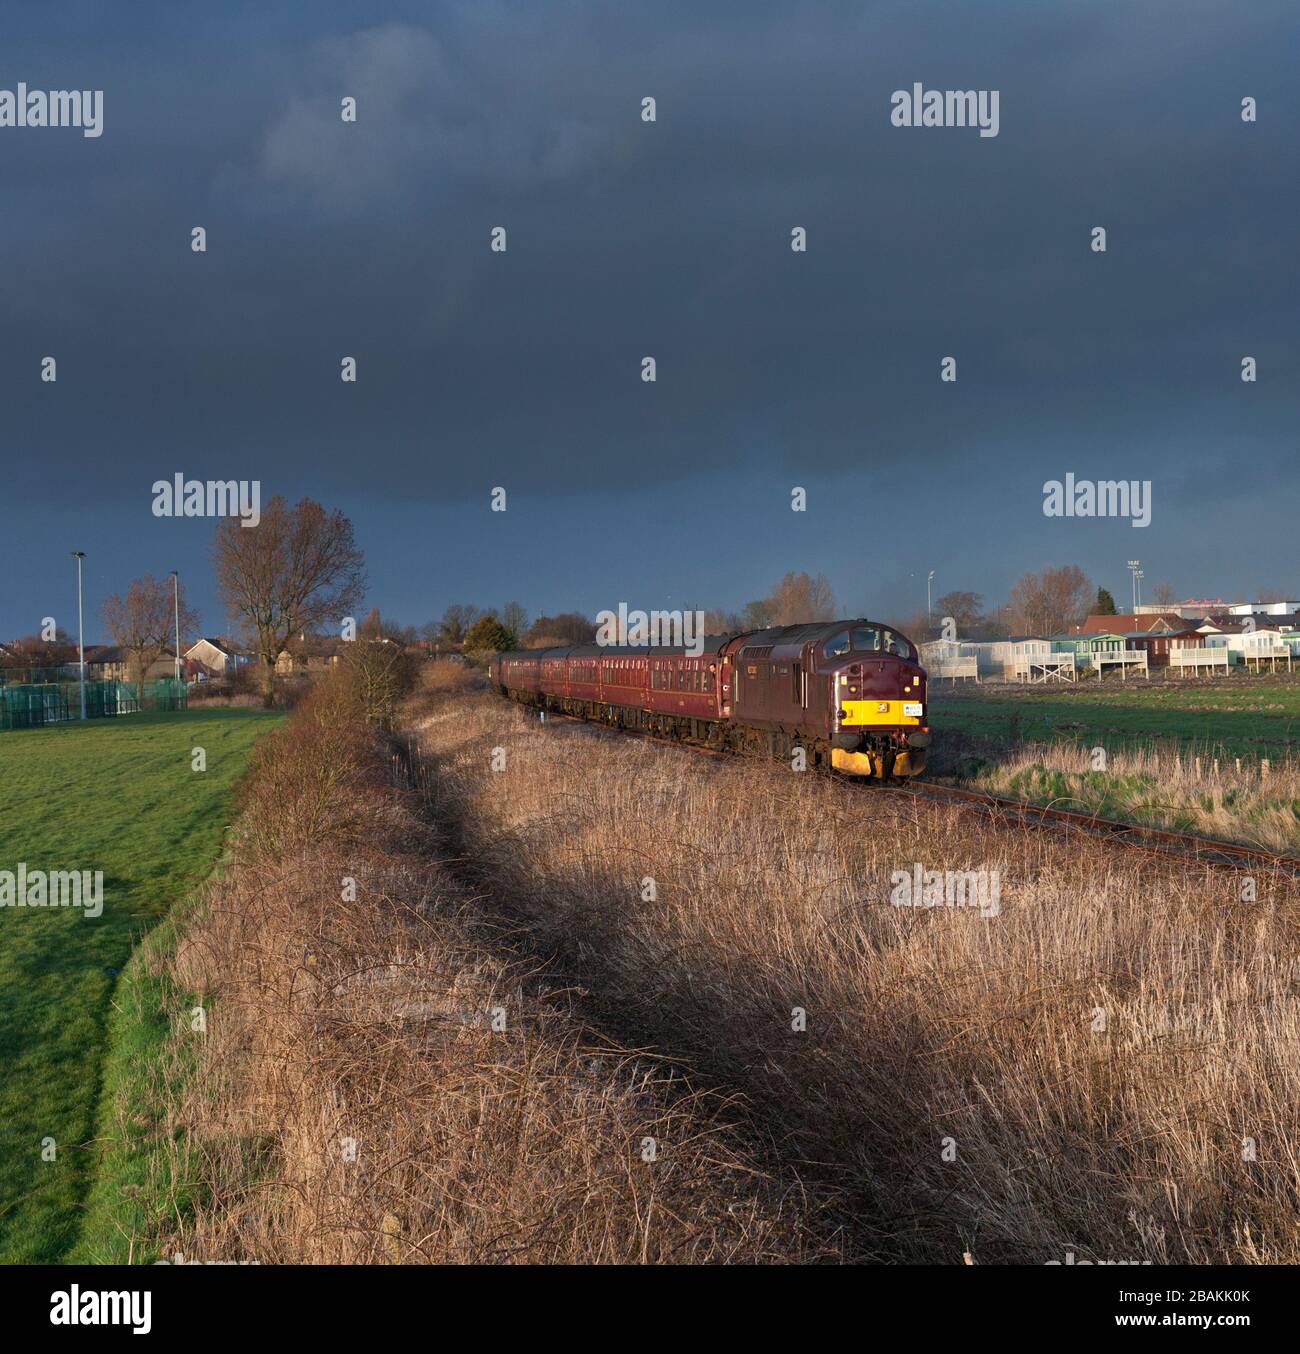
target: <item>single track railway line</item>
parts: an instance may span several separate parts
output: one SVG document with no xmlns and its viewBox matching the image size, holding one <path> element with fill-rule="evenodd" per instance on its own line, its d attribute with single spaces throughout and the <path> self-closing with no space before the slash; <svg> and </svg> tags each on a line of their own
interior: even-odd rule
<svg viewBox="0 0 1300 1354">
<path fill-rule="evenodd" d="M 1255 866 L 1300 877 L 1300 857 L 1261 848 L 1107 817 L 1084 811 L 1000 797 L 985 792 L 934 782 L 910 781 L 904 784 L 881 786 L 831 772 L 846 785 L 870 792 L 894 793 L 968 809 L 998 820 L 1055 830 L 1076 831 L 1129 848 L 1180 860 L 1226 867 Z M 734 753 L 702 747 L 681 740 L 634 730 L 617 730 L 569 715 L 549 710 L 548 718 L 565 720 L 602 732 L 617 733 L 646 741 L 716 757 L 731 757 Z"/>
</svg>

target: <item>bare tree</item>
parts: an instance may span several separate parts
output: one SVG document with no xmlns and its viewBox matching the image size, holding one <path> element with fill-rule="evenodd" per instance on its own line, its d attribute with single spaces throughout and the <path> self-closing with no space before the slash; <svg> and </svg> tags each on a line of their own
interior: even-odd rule
<svg viewBox="0 0 1300 1354">
<path fill-rule="evenodd" d="M 52 667 L 75 661 L 78 656 L 78 646 L 61 627 L 56 629 L 52 639 L 46 639 L 39 631 L 11 642 L 4 650 L 0 650 L 0 668 L 13 669 L 44 667 Z"/>
<path fill-rule="evenodd" d="M 257 527 L 244 527 L 239 518 L 225 518 L 218 524 L 214 542 L 214 563 L 218 590 L 232 618 L 244 624 L 262 666 L 264 695 L 268 706 L 273 700 L 275 663 L 293 636 L 340 620 L 360 603 L 365 590 L 364 557 L 355 543 L 352 524 L 341 511 L 329 511 L 308 498 L 291 508 L 278 494 L 266 504 Z"/>
<path fill-rule="evenodd" d="M 549 616 L 539 616 L 530 628 L 526 641 L 529 647 L 542 647 L 548 644 L 582 644 L 594 641 L 597 631 L 595 624 L 579 613 L 572 612 Z"/>
<path fill-rule="evenodd" d="M 748 628 L 740 614 L 716 609 L 706 609 L 704 624 L 706 634 L 733 634 Z"/>
<path fill-rule="evenodd" d="M 979 631 L 982 627 L 983 617 L 982 611 L 983 601 L 982 595 L 967 591 L 953 591 L 936 598 L 933 608 L 933 615 L 940 618 L 952 617 L 959 636 L 965 636 Z"/>
<path fill-rule="evenodd" d="M 1064 633 L 1084 619 L 1095 593 L 1093 586 L 1081 569 L 1073 564 L 1056 568 L 1045 568 L 1037 573 L 1027 573 L 1012 587 L 1008 607 L 1017 629 L 1023 632 L 1043 635 Z"/>
<path fill-rule="evenodd" d="M 1152 594 L 1152 603 L 1158 606 L 1170 608 L 1176 606 L 1179 600 L 1178 595 L 1172 585 L 1166 582 L 1158 582 L 1154 587 Z"/>
<path fill-rule="evenodd" d="M 441 620 L 437 637 L 444 642 L 455 645 L 463 642 L 466 633 L 480 614 L 479 609 L 473 605 L 450 605 L 445 611 Z"/>
<path fill-rule="evenodd" d="M 142 680 L 149 668 L 179 637 L 175 636 L 176 608 L 172 581 L 147 574 L 132 581 L 123 597 L 113 593 L 101 605 L 101 617 L 114 642 L 127 656 L 128 677 L 134 681 Z M 196 631 L 199 619 L 197 613 L 186 604 L 183 585 L 178 585 L 179 621 L 181 633 Z"/>
<path fill-rule="evenodd" d="M 415 661 L 399 644 L 381 644 L 362 640 L 345 646 L 341 664 L 336 671 L 340 679 L 349 683 L 369 722 L 388 728 L 392 726 L 398 701 L 411 687 L 415 670 Z"/>
<path fill-rule="evenodd" d="M 510 601 L 501 609 L 501 623 L 518 641 L 522 638 L 528 628 L 528 615 L 526 609 L 516 601 Z"/>
<path fill-rule="evenodd" d="M 788 625 L 814 621 L 831 620 L 836 618 L 836 606 L 834 594 L 828 581 L 822 573 L 813 578 L 805 572 L 790 571 L 785 574 L 766 601 L 766 608 L 771 625 Z"/>
</svg>

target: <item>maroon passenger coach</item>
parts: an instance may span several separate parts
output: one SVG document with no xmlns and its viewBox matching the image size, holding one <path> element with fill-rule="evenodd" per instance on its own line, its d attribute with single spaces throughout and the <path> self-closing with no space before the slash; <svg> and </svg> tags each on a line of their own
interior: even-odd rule
<svg viewBox="0 0 1300 1354">
<path fill-rule="evenodd" d="M 674 647 L 586 645 L 505 652 L 492 658 L 489 677 L 500 694 L 528 705 L 608 725 L 666 736 L 712 748 L 759 752 L 788 760 L 802 747 L 807 763 L 882 779 L 913 776 L 924 770 L 930 735 L 926 712 L 926 677 L 913 644 L 892 627 L 861 619 L 777 627 L 759 631 L 705 637 L 699 655 Z"/>
</svg>

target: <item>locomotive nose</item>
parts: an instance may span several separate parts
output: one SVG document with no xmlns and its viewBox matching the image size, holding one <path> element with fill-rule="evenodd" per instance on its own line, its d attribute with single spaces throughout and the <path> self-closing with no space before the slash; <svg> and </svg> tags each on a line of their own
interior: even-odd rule
<svg viewBox="0 0 1300 1354">
<path fill-rule="evenodd" d="M 917 664 L 894 655 L 850 663 L 834 680 L 833 722 L 831 726 L 832 766 L 852 774 L 883 780 L 916 776 L 924 770 L 931 738 L 927 715 L 924 671 Z"/>
</svg>

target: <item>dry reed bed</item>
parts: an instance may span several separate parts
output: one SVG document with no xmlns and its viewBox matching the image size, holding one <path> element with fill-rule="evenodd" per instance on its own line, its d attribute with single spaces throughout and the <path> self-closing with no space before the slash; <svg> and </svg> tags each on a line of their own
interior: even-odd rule
<svg viewBox="0 0 1300 1354">
<path fill-rule="evenodd" d="M 616 1262 L 805 1260 L 839 1252 L 805 1238 L 801 1198 L 784 1198 L 735 1145 L 722 1101 L 693 1095 L 661 1061 L 613 1047 L 579 1021 L 571 994 L 483 944 L 471 920 L 474 901 L 443 869 L 411 795 L 394 789 L 389 749 L 362 725 L 341 683 L 314 695 L 286 728 L 261 743 L 250 771 L 233 860 L 186 932 L 168 974 L 176 991 L 204 993 L 210 1008 L 205 1036 L 182 1029 L 179 1040 L 200 1040 L 181 1100 L 170 1107 L 174 1175 L 190 1182 L 198 1198 L 161 1239 L 164 1251 L 192 1258 L 276 1262 Z M 645 1139 L 656 1139 L 657 1160 L 643 1160 Z"/>
<path fill-rule="evenodd" d="M 1292 759 L 1272 762 L 1264 774 L 1258 761 L 1224 756 L 1187 754 L 1154 748 L 1133 748 L 1108 752 L 1105 772 L 1092 770 L 1090 750 L 1057 741 L 998 750 L 994 761 L 983 764 L 969 784 L 990 792 L 1009 794 L 1038 803 L 1049 802 L 1133 821 L 1246 843 L 1285 853 L 1300 852 L 1300 763 Z M 937 761 L 938 770 L 953 769 Z"/>
<path fill-rule="evenodd" d="M 1258 877 L 1258 901 L 1242 902 L 1240 873 L 1158 862 L 1112 845 L 981 823 L 952 807 L 911 804 L 778 767 L 718 759 L 535 717 L 491 695 L 430 690 L 411 704 L 435 813 L 489 883 L 498 906 L 604 1001 L 631 1037 L 651 1041 L 745 1096 L 815 1179 L 854 1200 L 857 1252 L 886 1260 L 1044 1263 L 1074 1254 L 1097 1261 L 1292 1262 L 1300 1261 L 1297 1111 L 1300 1100 L 1300 1016 L 1296 986 L 1297 887 L 1293 880 Z M 892 872 L 924 868 L 999 872 L 1001 912 L 891 906 Z M 807 1032 L 793 1031 L 794 1007 L 807 1010 Z M 492 749 L 505 749 L 505 770 L 492 771 Z"/>
</svg>

